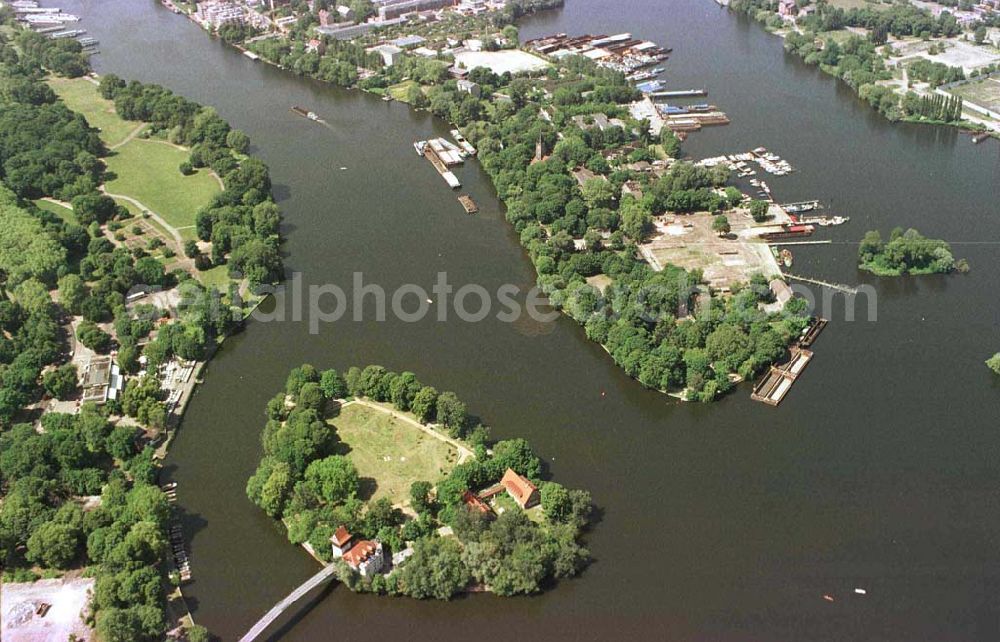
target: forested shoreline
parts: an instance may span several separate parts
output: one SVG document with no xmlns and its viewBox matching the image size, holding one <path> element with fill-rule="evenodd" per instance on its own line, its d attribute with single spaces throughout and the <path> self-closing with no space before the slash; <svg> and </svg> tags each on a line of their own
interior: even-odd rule
<svg viewBox="0 0 1000 642">
<path fill-rule="evenodd" d="M 166 595 L 181 579 L 170 571 L 168 531 L 172 508 L 157 482 L 159 462 L 146 435 L 161 432 L 168 422 L 168 408 L 156 367 L 173 359 L 204 360 L 218 342 L 240 326 L 236 289 L 225 292 L 201 285 L 188 270 L 164 270 L 172 255 L 159 248 L 125 246 L 116 233 L 140 217 L 98 190 L 109 177 L 105 162 L 113 153 L 82 115 L 69 109 L 46 82 L 50 74 L 76 79 L 90 72 L 78 42 L 71 39 L 51 39 L 22 29 L 10 40 L 0 36 L 0 326 L 0 554 L 5 583 L 71 574 L 97 578 L 87 620 L 104 642 L 160 640 L 167 629 Z M 273 200 L 267 169 L 260 160 L 245 154 L 249 142 L 213 111 L 155 85 L 128 83 L 110 75 L 100 81 L 100 93 L 113 101 L 118 116 L 146 128 L 142 134 L 193 147 L 191 164 L 212 169 L 222 180 L 225 189 L 198 214 L 199 232 L 214 250 L 203 268 L 224 264 L 251 287 L 281 279 L 283 270 L 278 252 L 280 214 Z M 143 377 L 131 377 L 120 397 L 98 405 L 78 402 L 75 413 L 46 411 L 50 403 L 80 399 L 80 374 L 70 358 L 71 331 L 85 348 L 110 357 L 126 376 L 146 372 Z M 180 292 L 177 315 L 152 305 L 128 306 L 126 295 L 156 287 Z M 34 204 L 39 198 L 64 203 L 71 214 L 63 218 Z M 187 630 L 191 640 L 207 639 L 203 627 Z"/>
</svg>

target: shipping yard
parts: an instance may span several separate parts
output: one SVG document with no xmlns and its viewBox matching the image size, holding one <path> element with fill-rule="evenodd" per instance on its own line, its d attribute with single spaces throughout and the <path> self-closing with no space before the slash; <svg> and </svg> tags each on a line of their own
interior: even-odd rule
<svg viewBox="0 0 1000 642">
<path fill-rule="evenodd" d="M 667 59 L 671 50 L 661 47 L 652 41 L 635 39 L 630 32 L 610 36 L 602 35 L 587 35 L 571 37 L 564 33 L 559 33 L 548 37 L 527 41 L 524 46 L 540 54 L 557 60 L 569 55 L 580 55 L 592 60 L 599 66 L 621 72 L 628 75 Z"/>
</svg>

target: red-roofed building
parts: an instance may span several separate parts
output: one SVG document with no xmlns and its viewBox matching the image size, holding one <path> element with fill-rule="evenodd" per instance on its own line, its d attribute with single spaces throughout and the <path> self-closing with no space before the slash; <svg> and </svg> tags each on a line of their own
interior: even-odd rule
<svg viewBox="0 0 1000 642">
<path fill-rule="evenodd" d="M 471 510 L 480 512 L 484 517 L 491 518 L 494 516 L 492 510 L 485 502 L 467 489 L 463 494 L 462 499 L 463 504 Z"/>
<path fill-rule="evenodd" d="M 352 536 L 342 524 L 336 530 L 330 540 L 332 548 L 333 557 L 338 558 L 343 557 L 346 552 L 352 547 Z"/>
<path fill-rule="evenodd" d="M 366 577 L 377 573 L 382 570 L 385 562 L 383 549 L 380 541 L 361 540 L 354 544 L 343 556 L 344 561 L 362 575 Z"/>
<path fill-rule="evenodd" d="M 531 481 L 515 472 L 513 469 L 508 468 L 504 474 L 500 482 L 510 496 L 525 510 L 539 503 L 540 497 L 538 489 Z"/>
</svg>

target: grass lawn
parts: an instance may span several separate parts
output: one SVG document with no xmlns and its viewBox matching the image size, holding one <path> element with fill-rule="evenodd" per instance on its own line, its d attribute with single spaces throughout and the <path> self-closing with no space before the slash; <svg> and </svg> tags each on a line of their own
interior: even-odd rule
<svg viewBox="0 0 1000 642">
<path fill-rule="evenodd" d="M 116 178 L 106 183 L 106 188 L 110 193 L 126 195 L 136 199 L 163 217 L 167 223 L 176 228 L 189 228 L 180 230 L 186 238 L 194 238 L 195 215 L 199 209 L 209 203 L 212 197 L 221 191 L 216 180 L 207 169 L 201 169 L 191 176 L 183 176 L 178 169 L 179 165 L 188 159 L 190 153 L 163 142 L 136 138 L 121 147 L 106 159 L 109 171 L 114 173 Z"/>
<path fill-rule="evenodd" d="M 409 503 L 409 486 L 415 481 L 423 480 L 436 483 L 457 464 L 458 454 L 453 447 L 398 419 L 393 418 L 391 414 L 357 404 L 351 404 L 341 409 L 338 415 L 329 420 L 343 444 L 341 452 L 349 457 L 356 467 L 362 480 L 362 496 L 371 495 L 371 499 L 387 497 L 395 504 Z"/>
<path fill-rule="evenodd" d="M 227 293 L 228 285 L 231 281 L 228 275 L 228 265 L 219 265 L 204 271 L 198 271 L 194 274 L 200 282 L 207 287 L 214 286 L 223 294 Z"/>
<path fill-rule="evenodd" d="M 92 126 L 100 130 L 100 136 L 107 146 L 111 146 L 121 142 L 142 123 L 122 120 L 116 113 L 113 102 L 100 97 L 95 84 L 84 78 L 69 79 L 52 77 L 47 82 L 70 110 L 81 113 Z"/>
<path fill-rule="evenodd" d="M 531 520 L 540 524 L 544 523 L 545 518 L 544 513 L 540 504 L 534 506 L 526 510 L 522 510 L 519 504 L 505 492 L 501 492 L 491 500 L 494 511 L 498 514 L 509 511 L 522 511 Z"/>
<path fill-rule="evenodd" d="M 395 100 L 403 102 L 408 102 L 407 98 L 411 86 L 418 85 L 414 80 L 408 80 L 386 88 L 389 94 Z"/>
<path fill-rule="evenodd" d="M 842 44 L 849 40 L 851 36 L 856 35 L 845 29 L 829 31 L 817 34 L 817 37 L 823 40 L 824 42 L 828 39 L 833 39 L 837 44 Z"/>
<path fill-rule="evenodd" d="M 40 199 L 33 202 L 40 209 L 53 213 L 65 222 L 73 224 L 79 224 L 72 210 L 61 205 Z"/>
</svg>

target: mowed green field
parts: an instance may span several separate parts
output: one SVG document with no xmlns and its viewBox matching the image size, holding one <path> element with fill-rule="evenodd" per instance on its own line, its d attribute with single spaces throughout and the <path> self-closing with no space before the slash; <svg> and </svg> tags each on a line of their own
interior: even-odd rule
<svg viewBox="0 0 1000 642">
<path fill-rule="evenodd" d="M 39 199 L 33 202 L 39 209 L 51 212 L 67 223 L 78 224 L 77 220 L 72 210 L 59 204 L 44 200 Z"/>
<path fill-rule="evenodd" d="M 418 428 L 393 417 L 388 411 L 382 411 L 358 404 L 351 404 L 342 408 L 339 415 L 329 420 L 346 447 L 341 450 L 354 464 L 362 480 L 362 490 L 373 479 L 375 484 L 372 499 L 387 497 L 395 504 L 408 503 L 409 489 L 412 482 L 421 480 L 437 483 L 453 468 L 459 456 L 452 446 L 425 433 Z"/>
<path fill-rule="evenodd" d="M 69 79 L 52 77 L 48 79 L 48 83 L 69 109 L 82 114 L 90 125 L 100 130 L 100 137 L 109 147 L 120 143 L 142 123 L 122 120 L 115 111 L 113 102 L 101 97 L 95 84 L 84 78 Z"/>
<path fill-rule="evenodd" d="M 177 167 L 189 158 L 189 153 L 164 142 L 136 138 L 117 149 L 106 160 L 108 168 L 116 177 L 105 184 L 109 193 L 129 196 L 139 201 L 162 217 L 170 225 L 180 229 L 185 238 L 194 238 L 195 216 L 198 210 L 209 203 L 213 196 L 221 191 L 218 182 L 207 169 L 201 169 L 191 176 L 183 176 Z"/>
</svg>

